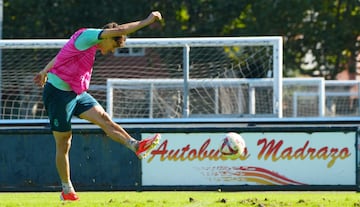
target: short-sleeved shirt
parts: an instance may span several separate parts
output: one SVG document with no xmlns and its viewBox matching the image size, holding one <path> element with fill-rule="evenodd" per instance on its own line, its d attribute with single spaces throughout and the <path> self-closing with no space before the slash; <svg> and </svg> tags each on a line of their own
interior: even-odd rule
<svg viewBox="0 0 360 207">
<path fill-rule="evenodd" d="M 89 28 L 91 29 L 86 29 L 82 31 L 80 35 L 78 36 L 74 42 L 75 48 L 81 51 L 88 49 L 97 44 L 101 41 L 100 36 L 103 30 L 101 29 L 93 29 Z M 48 82 L 52 84 L 55 87 L 61 90 L 67 91 L 71 91 L 72 90 L 70 85 L 55 74 L 50 72 L 48 74 Z"/>
<path fill-rule="evenodd" d="M 91 58 L 95 50 L 94 46 L 100 42 L 100 37 L 102 30 L 98 29 L 86 29 L 84 30 L 80 30 L 75 33 L 69 41 L 63 53 L 69 53 L 71 54 L 58 55 L 56 59 L 61 61 L 54 64 L 56 68 L 54 71 L 50 70 L 47 83 L 44 88 L 43 95 L 43 100 L 50 122 L 50 126 L 53 131 L 65 132 L 71 130 L 71 120 L 72 116 L 79 116 L 84 112 L 99 104 L 92 96 L 85 91 L 80 90 L 76 92 L 70 82 L 67 82 L 61 78 L 58 74 L 63 75 L 59 70 L 80 69 L 75 67 L 81 67 L 82 61 L 85 61 L 85 66 L 92 65 Z M 73 60 L 78 62 L 72 65 L 66 63 Z M 75 55 L 79 53 L 79 58 Z M 69 78 L 67 75 L 63 77 Z M 80 51 L 84 51 L 84 54 Z M 82 89 L 81 87 L 76 89 Z M 77 84 L 76 82 L 72 84 Z"/>
</svg>

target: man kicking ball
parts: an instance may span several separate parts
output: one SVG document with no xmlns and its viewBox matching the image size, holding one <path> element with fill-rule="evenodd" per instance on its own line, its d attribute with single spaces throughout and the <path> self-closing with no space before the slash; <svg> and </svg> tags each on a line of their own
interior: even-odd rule
<svg viewBox="0 0 360 207">
<path fill-rule="evenodd" d="M 71 182 L 70 174 L 69 153 L 72 138 L 71 119 L 73 115 L 91 122 L 101 127 L 108 136 L 115 141 L 122 144 L 130 149 L 141 159 L 145 158 L 150 152 L 159 142 L 160 138 L 160 134 L 156 134 L 152 137 L 139 141 L 130 136 L 121 126 L 115 123 L 102 107 L 87 91 L 89 87 L 96 51 L 99 50 L 104 55 L 115 50 L 115 48 L 124 47 L 127 34 L 131 33 L 162 19 L 161 13 L 155 11 L 143 20 L 119 25 L 113 22 L 106 25 L 101 29 L 85 28 L 80 29 L 73 34 L 69 40 L 58 53 L 34 78 L 35 83 L 43 88 L 43 100 L 50 122 L 50 127 L 54 136 L 56 145 L 56 165 L 58 173 L 62 183 L 62 190 L 60 199 L 74 201 L 79 199 Z"/>
</svg>

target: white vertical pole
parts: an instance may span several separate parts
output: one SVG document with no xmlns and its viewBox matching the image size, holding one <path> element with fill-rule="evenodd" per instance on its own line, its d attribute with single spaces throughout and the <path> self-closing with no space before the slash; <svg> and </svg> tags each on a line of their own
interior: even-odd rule
<svg viewBox="0 0 360 207">
<path fill-rule="evenodd" d="M 319 94 L 319 100 L 318 104 L 319 110 L 319 115 L 320 117 L 324 117 L 325 115 L 325 80 L 323 79 L 322 78 L 319 82 L 319 88 L 318 86 Z"/>
<path fill-rule="evenodd" d="M 255 96 L 255 87 L 254 87 L 250 85 L 249 86 L 249 114 L 254 115 L 256 114 L 256 106 L 255 101 L 256 103 Z"/>
<path fill-rule="evenodd" d="M 283 41 L 281 37 L 280 37 L 274 42 L 273 47 L 273 60 L 274 78 L 273 93 L 274 91 L 273 98 L 273 112 L 278 118 L 282 118 L 283 116 L 283 103 L 282 99 L 283 93 L 283 80 L 282 76 L 283 70 Z"/>
<path fill-rule="evenodd" d="M 106 91 L 107 93 L 106 100 L 107 98 L 106 103 L 107 105 L 106 110 L 110 117 L 113 118 L 113 86 L 111 81 L 109 80 L 107 80 L 107 86 Z"/>
<path fill-rule="evenodd" d="M 186 44 L 183 49 L 183 75 L 184 79 L 183 104 L 183 118 L 188 118 L 190 109 L 189 108 L 189 86 L 188 84 L 189 80 L 190 64 L 189 66 L 190 60 L 190 56 L 189 58 L 190 52 L 190 48 L 188 44 Z"/>
<path fill-rule="evenodd" d="M 215 94 L 215 99 L 214 97 L 215 101 L 214 99 L 215 103 L 215 114 L 219 114 L 219 89 L 220 88 L 216 87 L 214 92 Z"/>
</svg>

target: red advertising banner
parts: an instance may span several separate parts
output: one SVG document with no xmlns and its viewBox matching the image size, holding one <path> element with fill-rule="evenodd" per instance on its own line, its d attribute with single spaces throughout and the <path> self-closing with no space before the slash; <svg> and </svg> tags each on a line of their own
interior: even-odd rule
<svg viewBox="0 0 360 207">
<path fill-rule="evenodd" d="M 148 158 L 142 161 L 142 181 L 144 186 L 180 185 L 356 185 L 356 173 L 355 132 L 315 132 L 311 133 L 291 132 L 280 132 L 258 133 L 250 133 L 240 133 L 246 143 L 246 149 L 243 155 L 234 159 L 228 159 L 221 156 L 218 149 L 226 133 L 164 133 L 160 144 L 151 153 Z M 148 133 L 142 136 L 147 137 Z"/>
</svg>

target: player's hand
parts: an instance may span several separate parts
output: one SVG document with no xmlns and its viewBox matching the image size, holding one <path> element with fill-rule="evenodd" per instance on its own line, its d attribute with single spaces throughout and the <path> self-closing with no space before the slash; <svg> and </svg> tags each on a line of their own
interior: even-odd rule
<svg viewBox="0 0 360 207">
<path fill-rule="evenodd" d="M 156 11 L 153 12 L 149 15 L 147 19 L 148 19 L 150 23 L 154 23 L 153 22 L 162 20 L 162 16 L 160 12 Z"/>
<path fill-rule="evenodd" d="M 42 71 L 38 72 L 40 73 L 37 73 L 33 79 L 34 83 L 38 86 L 40 87 L 44 87 L 45 84 L 47 80 L 47 73 Z"/>
</svg>

